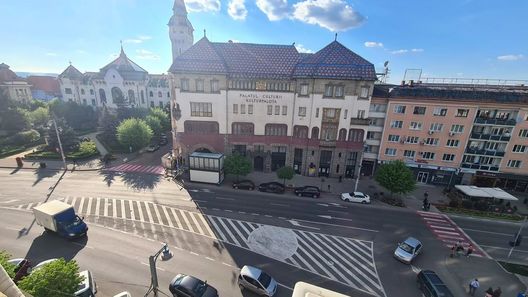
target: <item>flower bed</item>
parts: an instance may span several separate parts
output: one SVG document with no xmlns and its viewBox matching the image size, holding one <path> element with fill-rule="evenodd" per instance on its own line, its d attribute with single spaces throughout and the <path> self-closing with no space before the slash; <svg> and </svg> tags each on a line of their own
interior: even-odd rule
<svg viewBox="0 0 528 297">
<path fill-rule="evenodd" d="M 513 221 L 520 221 L 524 219 L 523 216 L 518 215 L 514 214 L 499 213 L 483 211 L 474 210 L 461 208 L 454 208 L 443 205 L 435 205 L 436 208 L 443 212 L 450 213 L 466 215 L 471 216 L 487 218 L 496 219 L 501 219 Z"/>
</svg>

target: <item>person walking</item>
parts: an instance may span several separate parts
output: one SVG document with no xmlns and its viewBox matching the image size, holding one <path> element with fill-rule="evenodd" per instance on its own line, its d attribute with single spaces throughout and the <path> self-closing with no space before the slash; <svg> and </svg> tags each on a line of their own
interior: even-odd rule
<svg viewBox="0 0 528 297">
<path fill-rule="evenodd" d="M 478 281 L 479 280 L 475 278 L 474 280 L 470 282 L 469 287 L 469 294 L 472 296 L 474 296 L 476 291 L 479 287 L 480 285 Z"/>
<path fill-rule="evenodd" d="M 493 291 L 492 297 L 500 297 L 502 293 L 502 291 L 500 287 L 497 288 L 497 289 Z"/>
<path fill-rule="evenodd" d="M 469 258 L 471 254 L 472 254 L 474 250 L 472 245 L 470 244 L 468 247 L 467 252 L 466 250 L 466 255 L 464 255 L 468 258 Z"/>
<path fill-rule="evenodd" d="M 485 292 L 485 297 L 493 297 L 493 291 L 492 287 L 489 287 Z"/>
</svg>

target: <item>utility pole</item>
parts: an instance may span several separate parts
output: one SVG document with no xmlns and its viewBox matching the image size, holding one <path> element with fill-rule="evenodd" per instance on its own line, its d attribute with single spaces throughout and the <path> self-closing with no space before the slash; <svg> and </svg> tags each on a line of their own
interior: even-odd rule
<svg viewBox="0 0 528 297">
<path fill-rule="evenodd" d="M 363 151 L 361 151 L 358 168 L 358 173 L 356 179 L 354 188 L 354 192 L 356 192 L 358 187 L 359 181 L 359 180 L 361 173 L 362 166 L 363 156 L 365 150 L 365 146 L 363 150 Z"/>
<path fill-rule="evenodd" d="M 66 171 L 67 169 L 67 167 L 65 158 L 64 154 L 60 137 L 59 132 L 55 118 L 55 116 L 52 112 L 52 119 L 55 129 L 55 130 L 57 137 L 60 151 L 63 162 L 63 164 Z"/>
</svg>

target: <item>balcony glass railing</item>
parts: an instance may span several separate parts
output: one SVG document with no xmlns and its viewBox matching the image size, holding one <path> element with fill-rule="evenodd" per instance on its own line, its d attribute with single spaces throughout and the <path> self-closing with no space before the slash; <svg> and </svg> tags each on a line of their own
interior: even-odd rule
<svg viewBox="0 0 528 297">
<path fill-rule="evenodd" d="M 516 120 L 514 119 L 504 119 L 486 118 L 476 117 L 474 122 L 479 124 L 494 125 L 514 126 L 516 125 Z"/>
<path fill-rule="evenodd" d="M 503 157 L 505 154 L 505 152 L 501 150 L 491 150 L 476 148 L 466 148 L 466 153 L 470 154 L 483 155 L 490 156 L 494 156 Z"/>
<path fill-rule="evenodd" d="M 502 141 L 508 141 L 512 138 L 511 137 L 510 135 L 495 135 L 487 134 L 472 132 L 470 138 L 475 139 L 489 140 Z"/>
<path fill-rule="evenodd" d="M 473 169 L 477 170 L 486 171 L 495 171 L 493 172 L 499 171 L 499 167 L 496 165 L 484 165 L 469 163 L 462 163 L 461 166 L 463 168 Z"/>
</svg>

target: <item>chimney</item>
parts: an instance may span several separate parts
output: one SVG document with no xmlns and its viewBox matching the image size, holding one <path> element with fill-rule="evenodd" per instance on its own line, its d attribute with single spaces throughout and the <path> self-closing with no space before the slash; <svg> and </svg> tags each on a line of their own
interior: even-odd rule
<svg viewBox="0 0 528 297">
<path fill-rule="evenodd" d="M 414 80 L 410 80 L 409 82 L 409 86 L 412 87 L 414 86 Z"/>
</svg>

